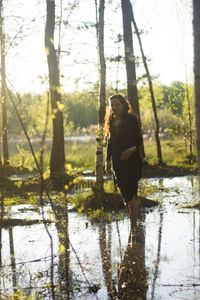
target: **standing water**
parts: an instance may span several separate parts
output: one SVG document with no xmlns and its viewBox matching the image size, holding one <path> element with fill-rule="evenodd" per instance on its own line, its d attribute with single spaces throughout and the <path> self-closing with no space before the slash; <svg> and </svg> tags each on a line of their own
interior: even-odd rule
<svg viewBox="0 0 200 300">
<path fill-rule="evenodd" d="M 126 216 L 123 220 L 104 224 L 92 224 L 86 217 L 74 212 L 68 212 L 68 247 L 64 242 L 63 234 L 54 220 L 50 207 L 45 206 L 45 217 L 53 219 L 48 228 L 53 239 L 53 279 L 51 275 L 51 255 L 50 240 L 44 226 L 41 222 L 42 218 L 41 212 L 29 205 L 20 205 L 11 207 L 6 213 L 12 219 L 30 220 L 29 225 L 17 223 L 5 224 L 2 230 L 2 239 L 0 289 L 0 299 L 8 299 L 8 295 L 19 293 L 24 296 L 28 296 L 32 299 L 39 299 L 36 295 L 40 295 L 40 299 L 51 299 L 51 278 L 55 286 L 56 299 L 175 299 L 200 299 L 200 243 L 199 239 L 200 229 L 200 211 L 192 205 L 200 202 L 199 189 L 199 179 L 192 176 L 188 177 L 162 178 L 145 180 L 141 184 L 151 184 L 158 187 L 160 191 L 150 196 L 161 201 L 157 207 L 141 209 L 139 224 L 140 235 L 138 241 L 132 243 L 129 236 L 129 221 Z"/>
</svg>

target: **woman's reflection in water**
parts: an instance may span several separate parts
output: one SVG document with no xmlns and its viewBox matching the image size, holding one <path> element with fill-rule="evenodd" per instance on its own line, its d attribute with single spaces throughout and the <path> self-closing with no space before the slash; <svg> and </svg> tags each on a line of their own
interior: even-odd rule
<svg viewBox="0 0 200 300">
<path fill-rule="evenodd" d="M 148 286 L 147 283 L 147 272 L 145 266 L 145 254 L 144 235 L 144 231 L 142 228 L 138 229 L 138 234 L 139 240 L 132 240 L 131 233 L 129 236 L 127 248 L 125 252 L 124 257 L 119 267 L 118 278 L 118 295 L 117 299 L 134 299 L 141 300 L 146 299 L 146 294 Z"/>
</svg>

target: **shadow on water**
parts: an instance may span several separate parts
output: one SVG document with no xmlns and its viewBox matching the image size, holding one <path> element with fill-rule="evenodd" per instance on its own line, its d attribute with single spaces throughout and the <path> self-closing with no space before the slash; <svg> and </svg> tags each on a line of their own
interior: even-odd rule
<svg viewBox="0 0 200 300">
<path fill-rule="evenodd" d="M 93 224 L 85 216 L 72 212 L 66 213 L 63 226 L 63 220 L 57 220 L 46 224 L 53 238 L 54 254 L 54 286 L 57 299 L 156 299 L 200 299 L 200 245 L 199 241 L 200 229 L 200 212 L 198 207 L 190 207 L 195 203 L 200 202 L 199 181 L 197 177 L 177 177 L 173 178 L 149 179 L 148 182 L 158 187 L 160 191 L 150 196 L 161 199 L 162 203 L 158 206 L 153 208 L 142 208 L 138 225 L 138 234 L 136 240 L 129 235 L 130 229 L 128 217 L 122 220 L 104 224 Z M 31 219 L 39 222 L 24 226 L 14 223 L 4 227 L 2 220 L 2 214 L 8 214 L 8 210 L 1 205 L 1 211 L 0 242 L 1 246 L 0 257 L 0 299 L 6 299 L 12 294 L 20 291 L 23 296 L 28 296 L 36 300 L 38 295 L 42 299 L 51 299 L 50 277 L 51 261 L 51 254 L 48 237 L 42 222 L 42 213 L 30 206 L 24 204 L 24 211 L 21 206 L 10 207 L 9 212 L 10 218 Z M 50 206 L 45 206 L 45 217 L 53 219 L 53 215 Z M 3 192 L 0 197 L 3 199 Z"/>
</svg>

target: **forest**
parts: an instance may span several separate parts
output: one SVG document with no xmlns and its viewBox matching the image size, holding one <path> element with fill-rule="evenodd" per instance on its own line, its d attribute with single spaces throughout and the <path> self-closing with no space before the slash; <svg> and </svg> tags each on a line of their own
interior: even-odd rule
<svg viewBox="0 0 200 300">
<path fill-rule="evenodd" d="M 164 3 L 158 0 L 75 0 L 71 1 L 53 0 L 40 1 L 10 0 L 0 0 L 0 53 L 1 57 L 0 80 L 0 243 L 0 299 L 151 299 L 198 299 L 200 294 L 199 276 L 200 180 L 200 39 L 200 2 L 196 0 L 170 0 Z M 110 153 L 108 147 L 115 147 L 116 137 L 120 147 L 129 130 L 127 114 L 115 110 L 111 100 L 113 95 L 122 95 L 126 105 L 128 100 L 132 120 L 136 120 L 138 128 L 130 128 L 131 142 L 120 155 L 128 154 L 129 165 L 122 177 L 123 161 L 116 165 L 114 149 Z M 132 188 L 137 181 L 137 192 L 127 200 L 128 188 Z M 135 158 L 134 170 L 129 179 L 126 175 Z M 137 173 L 141 165 L 140 178 L 133 178 Z M 109 134 L 106 136 L 106 124 L 109 124 Z M 135 138 L 137 129 L 140 143 Z M 124 125 L 127 131 L 120 135 Z"/>
<path fill-rule="evenodd" d="M 162 85 L 154 85 L 155 96 L 157 100 L 157 107 L 160 125 L 160 133 L 169 133 L 172 137 L 176 135 L 179 137 L 185 137 L 187 142 L 190 128 L 189 117 L 191 113 L 192 123 L 192 133 L 194 138 L 194 109 L 193 88 L 192 84 L 187 86 L 183 83 L 178 81 L 176 82 L 172 82 L 170 86 Z M 84 128 L 89 134 L 93 126 L 97 127 L 98 121 L 98 89 L 94 87 L 91 91 L 87 90 L 80 92 L 68 93 L 62 95 L 63 111 L 64 124 L 65 132 L 65 136 L 75 135 L 75 132 Z M 46 110 L 47 94 L 46 93 L 39 95 L 23 94 L 21 97 L 22 101 L 18 107 L 20 115 L 22 116 L 25 125 L 31 138 L 39 138 L 42 134 L 42 129 L 43 131 Z M 152 115 L 151 99 L 150 98 L 148 86 L 146 85 L 138 87 L 140 106 L 140 112 L 142 120 L 142 132 L 145 134 L 149 134 L 154 132 L 154 121 Z M 8 102 L 8 128 L 10 139 L 23 137 L 23 131 L 17 118 L 12 118 L 12 104 Z M 107 89 L 108 97 L 115 93 L 114 89 L 111 87 Z M 49 124 L 46 135 L 51 136 L 51 124 Z M 126 95 L 126 90 L 120 90 L 119 93 Z M 16 97 L 13 94 L 13 98 L 17 101 Z M 1 125 L 1 132 L 2 130 L 2 123 Z"/>
</svg>

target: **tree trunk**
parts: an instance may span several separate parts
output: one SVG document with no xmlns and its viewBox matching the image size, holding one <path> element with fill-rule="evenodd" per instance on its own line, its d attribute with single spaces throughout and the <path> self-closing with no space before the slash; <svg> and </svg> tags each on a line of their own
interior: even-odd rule
<svg viewBox="0 0 200 300">
<path fill-rule="evenodd" d="M 103 130 L 105 113 L 105 109 L 106 87 L 105 88 L 106 81 L 106 67 L 104 53 L 104 10 L 105 2 L 104 0 L 100 0 L 99 11 L 99 27 L 97 31 L 98 35 L 98 43 L 99 65 L 99 82 L 100 80 L 99 89 L 99 114 L 98 131 L 96 151 L 96 189 L 98 193 L 104 192 L 103 191 Z"/>
<path fill-rule="evenodd" d="M 7 129 L 8 125 L 7 116 L 7 105 L 6 92 L 5 77 L 6 79 L 5 72 L 5 39 L 4 30 L 3 11 L 3 0 L 0 0 L 0 33 L 1 53 L 1 92 L 2 112 L 2 127 L 3 147 L 3 162 L 5 166 L 10 164 L 9 163 L 9 155 L 8 146 Z"/>
<path fill-rule="evenodd" d="M 193 0 L 193 22 L 194 42 L 194 85 L 195 105 L 195 113 L 196 133 L 196 142 L 197 153 L 198 171 L 200 176 L 200 1 L 198 0 Z"/>
<path fill-rule="evenodd" d="M 61 102 L 60 74 L 59 70 L 57 57 L 56 52 L 54 45 L 54 40 L 55 18 L 55 0 L 46 0 L 47 6 L 47 15 L 45 33 L 45 45 L 47 57 L 49 74 L 49 83 L 51 104 L 53 116 L 53 139 L 51 152 L 50 163 L 50 174 L 52 181 L 54 187 L 61 187 L 64 182 L 64 167 L 65 163 L 64 144 L 64 139 L 63 118 Z"/>
<path fill-rule="evenodd" d="M 156 104 L 154 94 L 152 81 L 150 73 L 148 67 L 142 44 L 142 43 L 139 32 L 137 26 L 134 16 L 132 6 L 130 3 L 131 9 L 131 16 L 132 20 L 138 40 L 141 53 L 144 66 L 146 73 L 149 86 L 150 93 L 151 97 L 153 113 L 154 113 L 155 129 L 155 137 L 157 148 L 157 154 L 158 162 L 159 164 L 163 164 L 162 156 L 161 145 L 159 135 L 159 122 L 157 112 Z"/>
<path fill-rule="evenodd" d="M 189 132 L 188 130 L 189 138 L 189 147 L 190 163 L 194 162 L 193 161 L 193 138 L 192 121 L 191 106 L 190 101 L 189 90 L 187 76 L 186 77 L 186 83 L 185 88 L 186 92 L 186 96 L 188 111 L 189 127 Z"/>
<path fill-rule="evenodd" d="M 130 0 L 121 0 L 122 7 L 123 27 L 124 42 L 125 52 L 125 60 L 126 68 L 127 80 L 127 84 L 128 100 L 129 100 L 132 107 L 133 111 L 137 118 L 139 123 L 140 128 L 141 128 L 141 124 L 139 108 L 138 94 L 137 89 L 136 70 L 134 53 L 133 48 L 132 30 L 131 21 L 132 21 L 131 16 L 131 5 L 129 1 Z M 140 150 L 140 153 L 143 158 L 145 156 L 144 151 L 144 146 L 142 141 L 142 146 Z"/>
</svg>

